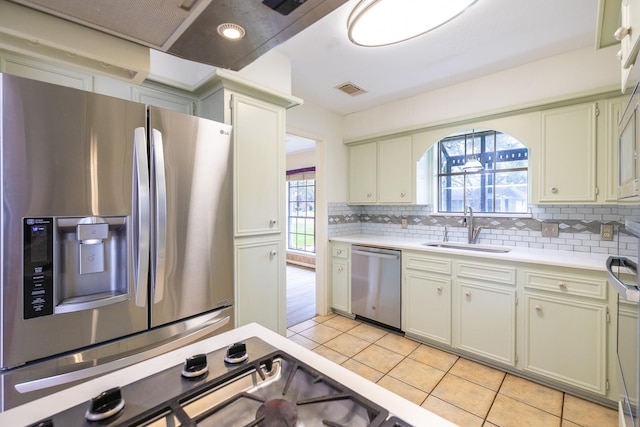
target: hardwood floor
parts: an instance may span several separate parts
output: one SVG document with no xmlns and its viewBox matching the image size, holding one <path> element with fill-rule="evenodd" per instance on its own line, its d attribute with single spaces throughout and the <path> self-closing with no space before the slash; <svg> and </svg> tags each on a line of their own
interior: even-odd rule
<svg viewBox="0 0 640 427">
<path fill-rule="evenodd" d="M 300 323 L 316 316 L 316 306 L 315 299 L 316 285 L 315 270 L 287 264 L 286 270 L 286 281 L 287 285 L 286 298 L 287 313 L 286 322 L 287 328 Z"/>
</svg>

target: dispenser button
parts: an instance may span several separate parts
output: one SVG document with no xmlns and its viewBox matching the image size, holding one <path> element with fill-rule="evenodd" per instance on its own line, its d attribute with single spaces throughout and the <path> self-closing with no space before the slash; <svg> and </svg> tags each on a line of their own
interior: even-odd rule
<svg viewBox="0 0 640 427">
<path fill-rule="evenodd" d="M 98 223 L 94 224 L 77 224 L 77 239 L 81 241 L 89 241 L 96 240 L 101 241 L 107 239 L 108 235 L 109 228 L 108 224 L 104 223 Z"/>
</svg>

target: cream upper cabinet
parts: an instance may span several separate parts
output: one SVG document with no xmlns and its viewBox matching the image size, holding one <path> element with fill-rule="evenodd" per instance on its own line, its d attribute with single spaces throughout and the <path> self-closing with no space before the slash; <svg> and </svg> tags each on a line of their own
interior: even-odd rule
<svg viewBox="0 0 640 427">
<path fill-rule="evenodd" d="M 539 170 L 539 185 L 537 197 L 539 203 L 596 203 L 597 195 L 596 170 L 596 125 L 597 103 L 588 103 L 542 111 L 542 134 Z"/>
<path fill-rule="evenodd" d="M 413 184 L 415 167 L 412 161 L 412 140 L 411 135 L 374 142 L 353 145 L 348 148 L 349 156 L 349 204 L 374 204 L 378 203 L 393 204 L 408 204 L 413 202 Z"/>
<path fill-rule="evenodd" d="M 412 202 L 412 191 L 413 187 L 412 182 L 412 152 L 411 137 L 407 136 L 378 142 L 378 202 L 383 203 L 393 203 L 400 204 Z"/>
<path fill-rule="evenodd" d="M 284 123 L 285 108 L 250 97 L 234 93 L 231 97 L 232 120 L 234 145 L 235 207 L 235 236 L 280 233 L 283 228 L 283 211 L 285 204 L 283 196 L 284 178 L 284 138 L 285 134 Z"/>
<path fill-rule="evenodd" d="M 377 142 L 358 145 L 348 147 L 349 161 L 349 169 L 348 173 L 349 179 L 348 186 L 349 184 L 349 203 L 354 204 L 371 204 L 377 202 Z"/>
</svg>

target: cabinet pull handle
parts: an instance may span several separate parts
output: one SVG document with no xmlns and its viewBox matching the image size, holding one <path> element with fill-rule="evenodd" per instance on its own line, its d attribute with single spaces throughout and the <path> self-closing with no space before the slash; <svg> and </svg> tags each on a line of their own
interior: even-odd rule
<svg viewBox="0 0 640 427">
<path fill-rule="evenodd" d="M 616 40 L 621 41 L 630 33 L 630 28 L 624 27 L 620 27 L 614 32 L 614 36 Z"/>
<path fill-rule="evenodd" d="M 277 221 L 275 219 L 271 219 L 269 222 L 270 227 L 272 227 L 276 225 Z"/>
<path fill-rule="evenodd" d="M 272 257 L 277 255 L 277 251 L 275 250 L 271 250 L 269 253 Z"/>
<path fill-rule="evenodd" d="M 559 282 L 558 285 L 560 288 L 565 289 L 566 289 L 566 284 L 563 282 Z"/>
<path fill-rule="evenodd" d="M 540 312 L 542 311 L 542 307 L 540 305 L 536 305 L 535 308 L 536 311 Z"/>
</svg>

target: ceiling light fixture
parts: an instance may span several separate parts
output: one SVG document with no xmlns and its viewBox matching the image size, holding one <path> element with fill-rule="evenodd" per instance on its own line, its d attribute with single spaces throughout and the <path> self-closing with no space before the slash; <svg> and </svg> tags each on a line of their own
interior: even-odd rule
<svg viewBox="0 0 640 427">
<path fill-rule="evenodd" d="M 440 26 L 456 17 L 478 0 L 361 0 L 352 11 L 347 21 L 348 37 L 354 44 L 369 47 L 389 45 L 407 40 L 426 33 Z"/>
<path fill-rule="evenodd" d="M 217 32 L 223 37 L 230 40 L 236 40 L 240 39 L 244 37 L 246 33 L 244 28 L 239 25 L 231 23 L 222 23 L 217 28 Z"/>
<path fill-rule="evenodd" d="M 483 166 L 475 156 L 474 150 L 475 146 L 475 139 L 474 130 L 472 130 L 471 142 L 472 152 L 471 156 L 465 163 L 462 168 L 464 172 L 477 172 L 483 169 Z"/>
</svg>

